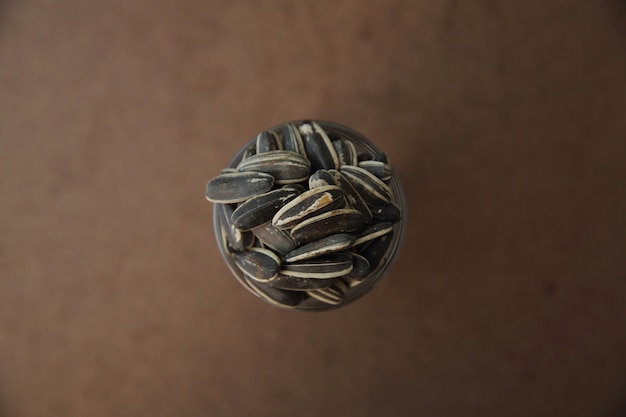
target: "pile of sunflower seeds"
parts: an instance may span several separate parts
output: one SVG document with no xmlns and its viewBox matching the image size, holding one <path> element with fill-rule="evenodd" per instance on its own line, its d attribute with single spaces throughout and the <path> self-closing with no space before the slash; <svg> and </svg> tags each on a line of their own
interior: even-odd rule
<svg viewBox="0 0 626 417">
<path fill-rule="evenodd" d="M 363 151 L 359 154 L 353 141 L 337 132 L 324 130 L 317 122 L 286 123 L 281 129 L 263 131 L 245 150 L 236 168 L 227 168 L 206 184 L 206 198 L 216 204 L 218 234 L 223 248 L 242 272 L 247 287 L 262 299 L 281 307 L 295 308 L 312 298 L 328 306 L 338 305 L 349 299 L 350 290 L 366 281 L 385 261 L 394 231 L 394 223 L 401 221 L 401 209 L 394 201 L 391 187 L 392 170 L 384 153 L 371 154 Z"/>
</svg>

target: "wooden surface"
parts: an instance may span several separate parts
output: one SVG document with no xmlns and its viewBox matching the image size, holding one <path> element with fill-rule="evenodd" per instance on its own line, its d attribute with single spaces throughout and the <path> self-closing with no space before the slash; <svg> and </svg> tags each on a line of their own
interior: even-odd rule
<svg viewBox="0 0 626 417">
<path fill-rule="evenodd" d="M 626 151 L 626 3 L 617 0 L 479 1 L 233 1 L 9 1 L 0 2 L 0 415 L 4 417 L 57 416 L 583 416 L 622 417 L 626 415 L 625 155 Z M 258 130 L 296 117 L 333 120 L 355 128 L 386 149 L 405 186 L 409 204 L 407 237 L 394 270 L 370 295 L 345 309 L 323 314 L 284 312 L 259 302 L 238 285 L 221 260 L 211 230 L 211 205 L 203 199 L 204 186 Z"/>
</svg>

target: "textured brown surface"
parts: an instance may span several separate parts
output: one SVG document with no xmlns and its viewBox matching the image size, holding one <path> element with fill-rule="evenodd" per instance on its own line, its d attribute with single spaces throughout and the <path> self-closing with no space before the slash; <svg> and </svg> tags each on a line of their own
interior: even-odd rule
<svg viewBox="0 0 626 417">
<path fill-rule="evenodd" d="M 626 415 L 625 155 L 626 151 L 626 3 L 615 0 L 507 1 L 276 1 L 3 1 L 0 12 L 0 416 L 52 416 L 622 416 Z M 322 314 L 283 312 L 255 300 L 235 282 L 220 259 L 211 231 L 211 206 L 203 198 L 204 185 L 248 138 L 264 127 L 301 117 L 329 119 L 352 126 L 386 148 L 405 185 L 410 211 L 405 246 L 391 275 L 367 297 L 340 311 Z"/>
</svg>

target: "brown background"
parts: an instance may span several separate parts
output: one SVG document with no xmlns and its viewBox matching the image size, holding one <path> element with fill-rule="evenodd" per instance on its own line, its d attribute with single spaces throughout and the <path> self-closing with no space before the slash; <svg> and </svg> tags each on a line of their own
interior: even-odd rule
<svg viewBox="0 0 626 417">
<path fill-rule="evenodd" d="M 3 1 L 0 17 L 0 416 L 595 416 L 626 416 L 625 156 L 626 152 L 626 4 L 622 1 L 400 1 L 98 1 Z M 407 237 L 394 271 L 370 295 L 345 309 L 323 314 L 287 312 L 262 304 L 240 287 L 220 259 L 211 231 L 211 205 L 203 199 L 204 185 L 257 130 L 303 116 L 333 120 L 357 128 L 387 150 L 405 186 L 409 205 Z"/>
</svg>

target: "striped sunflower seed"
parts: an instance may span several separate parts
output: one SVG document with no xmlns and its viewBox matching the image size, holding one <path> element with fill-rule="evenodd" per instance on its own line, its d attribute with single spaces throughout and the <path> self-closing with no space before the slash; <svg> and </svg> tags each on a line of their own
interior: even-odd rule
<svg viewBox="0 0 626 417">
<path fill-rule="evenodd" d="M 297 127 L 290 123 L 288 123 L 283 126 L 282 132 L 283 140 L 283 150 L 290 151 L 301 154 L 302 156 L 307 157 L 305 147 L 300 133 Z"/>
<path fill-rule="evenodd" d="M 246 276 L 244 278 L 246 286 L 257 296 L 273 305 L 284 308 L 294 308 L 300 304 L 308 295 L 302 291 L 292 291 L 275 288 L 265 283 L 255 281 Z"/>
<path fill-rule="evenodd" d="M 272 187 L 274 182 L 274 176 L 265 173 L 255 172 L 239 172 L 235 173 L 230 173 L 222 174 L 212 179 L 206 184 L 205 195 L 208 200 L 214 203 L 235 203 L 244 201 L 255 195 L 269 191 Z"/>
<path fill-rule="evenodd" d="M 364 256 L 354 253 L 353 254 L 353 268 L 351 272 L 342 277 L 342 279 L 346 279 L 352 281 L 361 281 L 369 275 L 370 271 L 370 265 L 368 260 Z"/>
<path fill-rule="evenodd" d="M 338 168 L 339 166 L 339 160 L 334 147 L 323 129 L 316 122 L 304 122 L 298 127 L 302 136 L 306 151 L 311 163 L 312 170 Z"/>
<path fill-rule="evenodd" d="M 353 246 L 355 239 L 354 235 L 344 234 L 338 234 L 329 236 L 301 246 L 293 250 L 285 255 L 285 262 L 294 262 L 308 259 L 334 252 L 338 252 Z"/>
<path fill-rule="evenodd" d="M 256 142 L 247 147 L 242 156 L 242 161 L 256 154 L 257 153 L 256 148 Z"/>
<path fill-rule="evenodd" d="M 271 131 L 265 131 L 258 134 L 256 140 L 256 153 L 259 154 L 277 150 L 281 150 L 281 143 L 278 136 L 275 132 Z"/>
<path fill-rule="evenodd" d="M 338 278 L 332 278 L 324 279 L 290 276 L 279 273 L 276 277 L 269 281 L 268 284 L 273 287 L 285 290 L 304 291 L 327 288 L 331 286 L 340 279 Z"/>
<path fill-rule="evenodd" d="M 350 233 L 359 230 L 364 224 L 363 216 L 359 211 L 352 209 L 336 209 L 307 219 L 296 225 L 291 231 L 291 236 L 297 241 L 303 243 L 308 243 L 327 236 L 342 233 Z"/>
<path fill-rule="evenodd" d="M 343 174 L 338 171 L 334 171 L 338 173 L 338 181 L 340 186 L 344 193 L 344 197 L 347 203 L 347 207 L 352 208 L 358 211 L 362 214 L 365 223 L 370 223 L 372 220 L 372 215 L 371 211 L 369 207 L 359 193 L 352 184 L 350 180 Z"/>
<path fill-rule="evenodd" d="M 273 278 L 277 275 L 280 268 L 280 258 L 273 252 L 267 249 L 253 247 L 243 252 L 236 252 L 234 255 L 234 259 L 236 264 L 244 274 L 255 281 L 266 282 Z"/>
<path fill-rule="evenodd" d="M 232 224 L 241 230 L 249 230 L 266 223 L 270 222 L 276 213 L 280 209 L 290 201 L 300 194 L 296 188 L 284 187 L 251 197 L 235 209 L 231 218 Z"/>
<path fill-rule="evenodd" d="M 354 145 L 351 141 L 345 140 L 337 140 L 332 142 L 338 156 L 341 165 L 358 165 L 357 153 L 356 149 Z"/>
<path fill-rule="evenodd" d="M 225 247 L 233 250 L 234 251 L 243 251 L 251 247 L 254 242 L 254 235 L 249 232 L 242 231 L 235 227 L 230 221 L 233 211 L 233 207 L 229 204 L 218 204 L 216 208 L 220 225 L 221 233 L 226 242 Z"/>
<path fill-rule="evenodd" d="M 289 151 L 280 150 L 276 150 L 254 155 L 242 161 L 237 167 L 239 171 L 246 172 L 261 172 L 272 175 L 275 179 L 275 184 L 282 184 L 295 183 L 307 180 L 310 172 L 311 166 L 309 160 L 297 153 Z"/>
<path fill-rule="evenodd" d="M 328 288 L 315 290 L 311 291 L 307 291 L 307 294 L 311 296 L 311 297 L 328 304 L 335 305 L 341 304 L 346 298 L 346 294 L 348 290 L 348 286 L 343 280 L 339 280 L 332 285 Z"/>
<path fill-rule="evenodd" d="M 371 270 L 374 270 L 378 267 L 387 254 L 389 248 L 391 243 L 394 232 L 392 230 L 386 234 L 373 240 L 367 244 L 364 249 L 359 253 L 369 261 Z"/>
<path fill-rule="evenodd" d="M 251 230 L 254 235 L 264 245 L 278 253 L 284 255 L 290 252 L 296 248 L 297 244 L 288 232 L 277 228 L 270 223 L 266 223 Z"/>
<path fill-rule="evenodd" d="M 301 261 L 283 264 L 280 270 L 280 274 L 294 277 L 320 279 L 327 279 L 340 277 L 349 273 L 353 268 L 352 254 L 348 252 L 339 252 L 328 254 L 314 258 Z"/>
<path fill-rule="evenodd" d="M 360 167 L 345 165 L 340 168 L 341 174 L 345 174 L 368 205 L 375 207 L 382 207 L 390 203 L 392 194 L 390 189 L 384 182 L 368 171 Z"/>
<path fill-rule="evenodd" d="M 391 178 L 392 175 L 390 166 L 382 161 L 376 161 L 372 160 L 370 161 L 363 161 L 358 163 L 358 166 L 368 171 L 380 179 L 384 182 L 388 182 Z"/>
<path fill-rule="evenodd" d="M 367 227 L 358 233 L 353 243 L 354 246 L 363 244 L 364 243 L 373 240 L 393 231 L 393 224 L 388 222 L 383 222 L 381 223 L 376 223 Z"/>
<path fill-rule="evenodd" d="M 336 208 L 341 207 L 345 204 L 343 194 L 340 188 L 336 186 L 323 186 L 304 192 L 292 200 L 280 209 L 275 215 L 272 220 L 272 224 L 277 227 L 283 229 L 290 228 L 307 218 Z"/>
<path fill-rule="evenodd" d="M 331 185 L 339 186 L 340 185 L 333 174 L 332 174 L 327 170 L 321 169 L 314 172 L 309 178 L 308 184 L 310 189 L 317 188 L 324 186 Z"/>
</svg>

